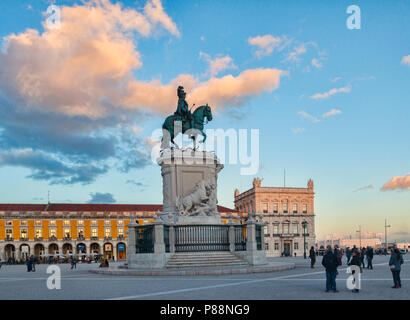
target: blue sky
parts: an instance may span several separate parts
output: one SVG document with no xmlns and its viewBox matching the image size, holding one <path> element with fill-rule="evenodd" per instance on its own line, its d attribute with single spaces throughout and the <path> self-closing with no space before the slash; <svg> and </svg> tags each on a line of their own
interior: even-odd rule
<svg viewBox="0 0 410 320">
<path fill-rule="evenodd" d="M 361 30 L 349 30 L 346 25 L 348 1 L 164 1 L 160 11 L 157 0 L 147 2 L 158 9 L 151 16 L 146 12 L 147 1 L 123 1 L 117 23 L 134 20 L 137 15 L 125 14 L 126 10 L 145 15 L 151 28 L 149 34 L 141 26 L 92 31 L 93 19 L 83 19 L 79 11 L 62 11 L 63 28 L 68 15 L 78 30 L 64 33 L 66 49 L 57 49 L 44 34 L 43 22 L 49 1 L 5 1 L 0 2 L 0 36 L 4 39 L 0 67 L 0 104 L 3 119 L 0 123 L 0 202 L 45 203 L 49 189 L 52 202 L 88 202 L 97 194 L 109 194 L 118 203 L 162 203 L 160 168 L 146 159 L 149 149 L 146 140 L 176 106 L 176 96 L 169 99 L 170 88 L 177 89 L 173 81 L 182 75 L 191 75 L 186 84 L 189 104 L 201 97 L 193 90 L 201 85 L 208 86 L 211 78 L 223 79 L 228 74 L 239 80 L 243 71 L 252 70 L 259 77 L 259 70 L 280 70 L 286 72 L 265 91 L 262 82 L 249 84 L 249 92 L 235 92 L 241 99 L 240 104 L 216 95 L 208 98 L 216 116 L 208 128 L 256 128 L 260 130 L 260 176 L 265 186 L 282 186 L 285 167 L 287 186 L 305 186 L 309 178 L 314 179 L 318 237 L 331 232 L 353 233 L 360 224 L 365 231 L 381 232 L 386 217 L 398 239 L 408 238 L 410 206 L 408 181 L 410 157 L 409 132 L 410 108 L 410 3 L 406 1 L 354 1 L 361 8 Z M 227 164 L 219 177 L 218 199 L 221 205 L 233 207 L 233 193 L 236 186 L 242 191 L 250 188 L 253 177 L 239 175 L 240 166 Z M 78 69 L 64 69 L 74 81 L 61 82 L 50 80 L 49 74 L 60 75 L 62 61 L 75 57 L 74 46 L 82 46 L 106 36 L 101 56 L 85 55 L 86 62 Z M 103 102 L 76 95 L 83 87 L 96 96 L 111 91 Z M 125 91 L 127 99 L 114 98 L 116 89 L 126 81 L 136 90 Z M 53 1 L 62 8 L 84 6 L 78 1 Z M 36 29 L 40 34 L 32 36 L 30 45 L 21 43 L 28 29 Z M 211 64 L 227 56 L 229 61 L 211 75 Z M 267 46 L 249 44 L 257 36 L 265 38 Z M 132 94 L 141 89 L 141 84 L 147 84 L 147 97 Z M 104 66 L 109 71 L 92 70 L 94 60 Z M 100 15 L 106 20 L 116 13 L 112 8 Z M 398 177 L 385 192 L 380 189 L 394 177 Z M 146 153 L 135 154 L 135 145 Z M 273 37 L 271 53 L 267 36 Z M 326 94 L 327 98 L 312 98 L 317 94 Z M 50 86 L 57 96 L 45 92 Z M 112 80 L 111 75 L 116 72 L 121 75 Z M 73 99 L 70 109 L 65 105 Z M 107 46 L 114 43 L 119 47 Z"/>
</svg>

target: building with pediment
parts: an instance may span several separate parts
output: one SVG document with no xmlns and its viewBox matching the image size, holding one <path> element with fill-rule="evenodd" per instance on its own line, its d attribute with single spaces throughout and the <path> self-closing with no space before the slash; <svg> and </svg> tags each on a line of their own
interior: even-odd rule
<svg viewBox="0 0 410 320">
<path fill-rule="evenodd" d="M 265 247 L 268 257 L 291 255 L 303 256 L 305 242 L 307 255 L 311 246 L 315 246 L 314 186 L 312 179 L 307 182 L 307 188 L 281 187 L 265 187 L 261 186 L 261 179 L 255 178 L 251 189 L 241 193 L 238 189 L 235 190 L 234 197 L 235 208 L 243 218 L 247 217 L 249 213 L 254 213 L 262 218 L 265 223 L 264 232 Z"/>
</svg>

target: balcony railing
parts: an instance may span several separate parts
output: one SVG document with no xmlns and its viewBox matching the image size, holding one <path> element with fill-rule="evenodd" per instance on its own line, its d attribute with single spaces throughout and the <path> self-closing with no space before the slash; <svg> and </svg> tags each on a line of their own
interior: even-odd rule
<svg viewBox="0 0 410 320">
<path fill-rule="evenodd" d="M 92 235 L 91 240 L 98 240 L 98 237 L 97 236 L 93 236 Z"/>
<path fill-rule="evenodd" d="M 121 240 L 125 239 L 125 236 L 123 235 L 118 235 L 118 239 Z"/>
<path fill-rule="evenodd" d="M 77 240 L 85 240 L 85 237 L 82 235 L 78 235 L 77 238 Z"/>
<path fill-rule="evenodd" d="M 71 239 L 71 237 L 69 236 L 67 236 L 65 237 L 64 238 L 65 241 L 70 241 Z"/>
<path fill-rule="evenodd" d="M 20 241 L 28 241 L 28 237 L 20 237 Z"/>
<path fill-rule="evenodd" d="M 56 241 L 57 239 L 57 237 L 55 236 L 50 236 L 49 239 L 51 241 Z"/>
<path fill-rule="evenodd" d="M 6 237 L 5 241 L 14 241 L 13 237 Z"/>
<path fill-rule="evenodd" d="M 112 240 L 112 237 L 110 236 L 106 236 L 105 235 L 104 240 Z"/>
<path fill-rule="evenodd" d="M 43 241 L 43 237 L 35 237 L 35 240 L 38 241 Z"/>
</svg>

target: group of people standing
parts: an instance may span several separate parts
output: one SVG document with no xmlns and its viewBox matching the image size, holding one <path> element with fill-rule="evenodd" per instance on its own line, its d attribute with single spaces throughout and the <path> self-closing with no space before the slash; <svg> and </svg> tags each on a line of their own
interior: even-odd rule
<svg viewBox="0 0 410 320">
<path fill-rule="evenodd" d="M 373 269 L 373 265 L 372 262 L 374 255 L 374 251 L 372 247 L 368 247 L 366 248 L 364 247 L 359 250 L 355 245 L 351 250 L 350 247 L 346 247 L 346 253 L 347 262 L 348 266 L 350 262 L 352 258 L 352 257 L 357 256 L 357 258 L 360 262 L 360 266 L 359 264 L 358 266 L 365 268 L 365 257 L 367 261 L 367 268 L 369 269 Z"/>
<path fill-rule="evenodd" d="M 32 255 L 31 257 L 27 257 L 26 260 L 27 272 L 34 272 L 36 271 L 35 267 L 36 263 L 36 258 Z"/>
<path fill-rule="evenodd" d="M 339 292 L 336 288 L 336 278 L 338 274 L 337 268 L 342 265 L 342 259 L 343 253 L 341 249 L 336 245 L 333 250 L 329 244 L 322 260 L 322 264 L 326 271 L 326 292 L 332 291 L 335 292 Z M 374 254 L 374 249 L 370 247 L 358 249 L 355 245 L 352 249 L 348 248 L 346 250 L 347 266 L 357 266 L 361 273 L 365 267 L 365 257 L 367 261 L 367 269 L 373 269 L 373 265 L 372 262 Z M 391 256 L 389 262 L 389 267 L 392 273 L 394 284 L 393 288 L 401 288 L 401 280 L 400 278 L 401 264 L 403 264 L 403 258 L 398 248 L 394 247 L 391 252 Z M 313 245 L 310 250 L 309 255 L 311 262 L 311 268 L 313 268 L 316 261 L 316 254 Z M 355 287 L 351 292 L 359 292 L 359 289 Z M 352 274 L 354 274 L 356 270 L 352 270 Z"/>
</svg>

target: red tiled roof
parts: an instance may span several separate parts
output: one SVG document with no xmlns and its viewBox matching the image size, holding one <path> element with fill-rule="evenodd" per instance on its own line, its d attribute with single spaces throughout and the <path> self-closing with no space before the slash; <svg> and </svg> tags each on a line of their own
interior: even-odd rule
<svg viewBox="0 0 410 320">
<path fill-rule="evenodd" d="M 72 211 L 70 212 L 80 211 L 93 212 L 91 211 L 101 212 L 105 211 L 114 212 L 123 212 L 140 211 L 151 212 L 162 211 L 162 205 L 156 204 L 74 204 L 66 203 L 54 204 L 53 203 L 49 204 L 0 204 L 0 211 Z M 235 210 L 222 206 L 218 206 L 218 212 L 235 212 Z"/>
<path fill-rule="evenodd" d="M 43 211 L 45 210 L 46 206 L 45 204 L 0 204 L 0 211 Z"/>
</svg>

